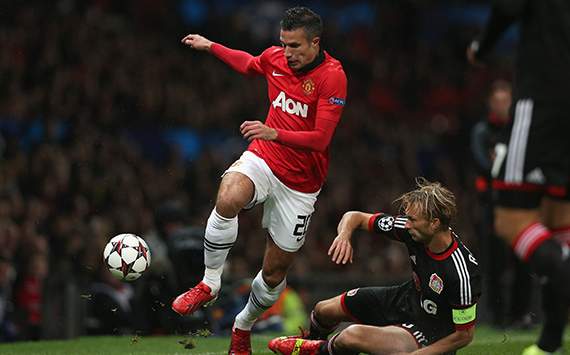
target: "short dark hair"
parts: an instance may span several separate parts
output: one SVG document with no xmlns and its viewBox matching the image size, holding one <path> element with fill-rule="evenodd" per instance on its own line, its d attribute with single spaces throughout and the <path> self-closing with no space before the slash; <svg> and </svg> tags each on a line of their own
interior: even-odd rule
<svg viewBox="0 0 570 355">
<path fill-rule="evenodd" d="M 320 16 L 308 8 L 297 6 L 289 9 L 285 11 L 285 15 L 281 21 L 281 30 L 291 31 L 300 28 L 304 29 L 309 39 L 313 39 L 315 37 L 320 37 L 322 33 L 323 27 L 322 21 Z"/>
</svg>

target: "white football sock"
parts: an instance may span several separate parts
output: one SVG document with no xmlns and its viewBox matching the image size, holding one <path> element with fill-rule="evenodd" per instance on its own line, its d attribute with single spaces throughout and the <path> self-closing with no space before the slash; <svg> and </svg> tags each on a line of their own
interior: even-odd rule
<svg viewBox="0 0 570 355">
<path fill-rule="evenodd" d="M 214 294 L 218 293 L 221 286 L 221 277 L 223 272 L 224 266 L 225 265 L 223 265 L 216 269 L 207 267 L 205 269 L 204 276 L 202 281 L 212 289 L 212 294 Z"/>
<path fill-rule="evenodd" d="M 217 293 L 221 285 L 221 278 L 225 261 L 230 250 L 237 238 L 238 228 L 238 220 L 237 216 L 232 218 L 225 218 L 218 214 L 215 207 L 208 219 L 204 239 L 204 256 L 205 270 L 203 282 L 211 288 L 213 293 Z"/>
<path fill-rule="evenodd" d="M 253 280 L 251 293 L 245 308 L 236 316 L 235 323 L 235 327 L 242 330 L 250 330 L 259 316 L 276 302 L 286 286 L 286 278 L 279 285 L 274 288 L 270 288 L 263 279 L 262 275 L 262 271 L 260 271 Z"/>
</svg>

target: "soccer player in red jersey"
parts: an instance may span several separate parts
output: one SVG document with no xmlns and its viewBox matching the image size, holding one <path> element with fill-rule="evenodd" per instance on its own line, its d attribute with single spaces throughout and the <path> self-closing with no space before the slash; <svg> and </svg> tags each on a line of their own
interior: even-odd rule
<svg viewBox="0 0 570 355">
<path fill-rule="evenodd" d="M 250 331 L 256 319 L 277 300 L 286 285 L 286 275 L 296 253 L 302 246 L 318 194 L 326 178 L 329 163 L 328 148 L 346 101 L 347 81 L 341 63 L 321 48 L 322 21 L 319 15 L 304 7 L 295 7 L 287 10 L 281 22 L 280 47 L 270 47 L 257 57 L 242 51 L 230 49 L 196 34 L 187 35 L 182 42 L 194 49 L 209 52 L 242 74 L 263 75 L 268 82 L 269 111 L 265 121 L 244 121 L 240 127 L 241 134 L 252 143 L 238 160 L 226 170 L 221 181 L 215 206 L 208 220 L 204 238 L 205 260 L 204 278 L 198 285 L 176 298 L 171 307 L 181 315 L 190 314 L 203 305 L 215 300 L 220 289 L 223 264 L 237 237 L 239 211 L 260 204 L 264 205 L 262 225 L 268 232 L 262 269 L 253 280 L 251 293 L 247 305 L 237 316 L 233 328 L 229 354 L 251 354 Z"/>
</svg>

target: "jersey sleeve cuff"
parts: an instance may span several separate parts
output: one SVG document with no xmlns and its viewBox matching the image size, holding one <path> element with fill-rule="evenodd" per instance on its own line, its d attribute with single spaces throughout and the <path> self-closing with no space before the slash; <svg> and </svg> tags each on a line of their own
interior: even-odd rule
<svg viewBox="0 0 570 355">
<path fill-rule="evenodd" d="M 210 46 L 210 47 L 209 51 L 213 54 L 217 56 L 218 51 L 219 53 L 219 48 L 221 45 L 215 42 L 211 42 L 213 43 Z"/>
<path fill-rule="evenodd" d="M 468 323 L 462 324 L 455 324 L 455 330 L 464 330 L 469 329 L 475 326 L 476 322 L 476 320 L 474 320 Z"/>
<path fill-rule="evenodd" d="M 376 219 L 381 213 L 374 213 L 370 218 L 368 222 L 368 230 L 369 232 L 373 232 L 374 231 L 374 227 L 373 226 Z"/>
</svg>

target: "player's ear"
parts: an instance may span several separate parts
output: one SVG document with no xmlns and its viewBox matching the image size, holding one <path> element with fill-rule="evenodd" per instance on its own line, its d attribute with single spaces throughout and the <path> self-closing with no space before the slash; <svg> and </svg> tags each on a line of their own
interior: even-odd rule
<svg viewBox="0 0 570 355">
<path fill-rule="evenodd" d="M 437 218 L 433 218 L 430 223 L 432 228 L 437 231 L 438 230 L 441 228 L 441 223 L 440 219 L 436 217 Z"/>
<path fill-rule="evenodd" d="M 311 46 L 314 46 L 312 47 L 319 45 L 320 41 L 320 37 L 317 36 L 315 37 L 311 40 Z"/>
</svg>

